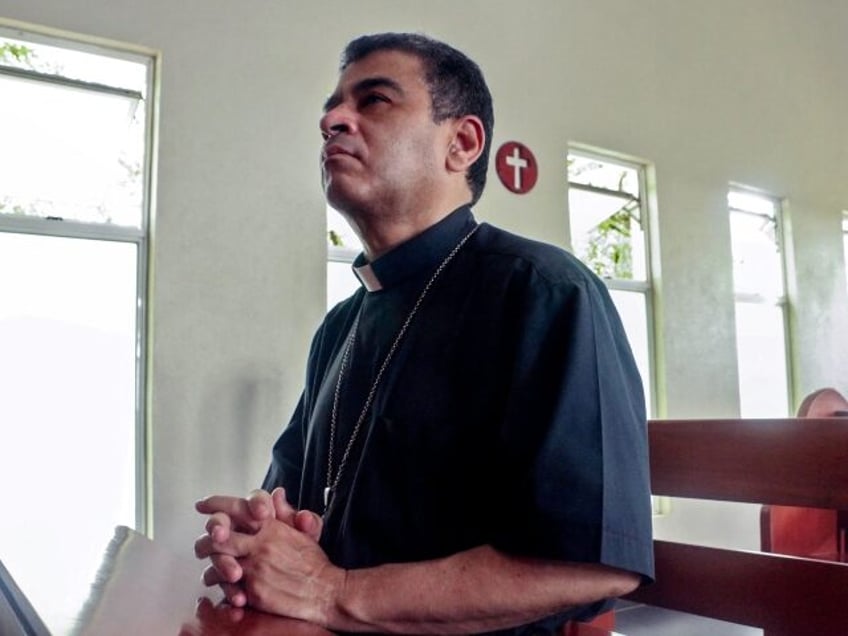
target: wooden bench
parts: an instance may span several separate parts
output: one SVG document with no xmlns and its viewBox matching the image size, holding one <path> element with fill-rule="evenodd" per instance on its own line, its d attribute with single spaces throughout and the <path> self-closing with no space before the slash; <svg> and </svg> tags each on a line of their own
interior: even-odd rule
<svg viewBox="0 0 848 636">
<path fill-rule="evenodd" d="M 649 421 L 652 487 L 654 495 L 848 510 L 848 418 L 812 418 L 774 419 L 660 420 Z M 769 553 L 715 548 L 655 540 L 656 583 L 637 590 L 628 600 L 764 629 L 764 636 L 794 636 L 812 634 L 848 634 L 848 564 Z M 570 624 L 565 633 L 569 636 L 592 636 L 614 632 Z"/>
</svg>

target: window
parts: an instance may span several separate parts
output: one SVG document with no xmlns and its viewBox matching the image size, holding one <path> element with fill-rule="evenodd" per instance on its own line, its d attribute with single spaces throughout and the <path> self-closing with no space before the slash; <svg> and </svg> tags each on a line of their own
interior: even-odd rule
<svg viewBox="0 0 848 636">
<path fill-rule="evenodd" d="M 780 219 L 780 205 L 776 198 L 741 188 L 732 188 L 728 196 L 732 248 L 735 303 L 737 358 L 739 380 L 740 412 L 741 417 L 786 417 L 790 412 L 789 375 L 787 355 L 787 313 Z"/>
<path fill-rule="evenodd" d="M 327 221 L 327 248 L 328 252 L 327 275 L 327 310 L 331 309 L 335 305 L 350 296 L 359 288 L 360 284 L 352 270 L 351 265 L 355 258 L 363 249 L 361 242 L 341 214 L 328 205 L 326 209 Z"/>
<path fill-rule="evenodd" d="M 568 200 L 572 245 L 575 255 L 604 280 L 621 317 L 645 386 L 648 413 L 652 413 L 655 393 L 652 352 L 653 333 L 651 280 L 646 202 L 646 171 L 644 165 L 610 158 L 584 151 L 572 150 L 568 155 Z"/>
<path fill-rule="evenodd" d="M 152 56 L 0 26 L 0 198 L 0 491 L 0 498 L 9 511 L 0 527 L 2 559 L 50 625 L 51 617 L 80 606 L 70 590 L 84 591 L 95 575 L 90 569 L 116 525 L 145 528 L 144 399 L 146 281 L 150 167 Z M 62 546 L 61 558 L 79 565 L 78 581 L 56 581 L 50 564 Z"/>
</svg>

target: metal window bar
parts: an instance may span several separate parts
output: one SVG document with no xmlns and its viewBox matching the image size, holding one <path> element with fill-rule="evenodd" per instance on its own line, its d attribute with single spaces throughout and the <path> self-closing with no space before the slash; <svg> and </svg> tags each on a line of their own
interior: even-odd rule
<svg viewBox="0 0 848 636">
<path fill-rule="evenodd" d="M 143 101 L 144 96 L 140 91 L 65 77 L 61 75 L 45 73 L 33 70 L 0 64 L 0 74 L 8 75 L 16 78 L 48 83 L 88 91 L 119 96 Z"/>
</svg>

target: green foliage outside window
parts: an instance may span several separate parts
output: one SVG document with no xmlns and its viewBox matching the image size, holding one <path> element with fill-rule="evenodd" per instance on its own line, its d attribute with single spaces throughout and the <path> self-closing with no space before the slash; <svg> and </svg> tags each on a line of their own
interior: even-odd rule
<svg viewBox="0 0 848 636">
<path fill-rule="evenodd" d="M 628 202 L 617 211 L 598 224 L 589 234 L 585 260 L 594 273 L 603 278 L 632 279 L 633 275 L 632 259 L 631 230 L 633 221 L 638 222 L 632 215 L 631 210 L 632 203 Z"/>
<path fill-rule="evenodd" d="M 344 247 L 344 241 L 340 234 L 336 231 L 331 229 L 332 230 L 328 230 L 328 240 L 330 244 L 334 247 Z"/>
<path fill-rule="evenodd" d="M 33 51 L 24 45 L 19 45 L 8 42 L 0 42 L 0 62 L 8 63 L 9 62 L 16 62 L 24 64 L 31 64 Z"/>
<path fill-rule="evenodd" d="M 638 200 L 629 200 L 620 208 L 597 225 L 589 232 L 586 250 L 583 259 L 593 272 L 602 278 L 633 279 L 632 240 L 632 223 L 639 223 L 639 218 L 633 214 L 639 207 Z M 610 164 L 597 161 L 582 162 L 578 165 L 569 157 L 568 168 L 570 178 L 594 185 L 592 174 L 610 168 Z M 625 184 L 632 170 L 622 169 L 616 184 L 601 181 L 598 186 L 630 197 L 634 196 Z"/>
</svg>

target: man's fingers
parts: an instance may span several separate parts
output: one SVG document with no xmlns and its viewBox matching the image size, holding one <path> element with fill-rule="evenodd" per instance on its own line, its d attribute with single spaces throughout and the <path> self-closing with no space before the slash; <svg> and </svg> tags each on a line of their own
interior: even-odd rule
<svg viewBox="0 0 848 636">
<path fill-rule="evenodd" d="M 210 587 L 226 582 L 213 566 L 210 565 L 205 568 L 201 576 L 201 580 L 205 586 Z"/>
<path fill-rule="evenodd" d="M 205 525 L 205 528 L 210 537 L 217 543 L 224 543 L 229 539 L 232 528 L 232 518 L 226 514 L 221 512 L 217 512 L 210 515 Z"/>
<path fill-rule="evenodd" d="M 247 501 L 248 507 L 253 518 L 259 522 L 274 516 L 274 504 L 272 501 L 272 497 L 267 491 L 261 490 L 253 490 L 248 496 Z"/>
<path fill-rule="evenodd" d="M 243 576 L 243 570 L 241 566 L 234 557 L 227 555 L 216 555 L 210 558 L 210 565 L 205 568 L 202 574 L 202 581 L 206 586 L 210 586 L 226 584 L 234 584 L 240 581 Z"/>
<path fill-rule="evenodd" d="M 285 490 L 281 487 L 276 487 L 271 493 L 271 497 L 275 513 L 276 519 L 284 522 L 289 525 L 294 525 L 296 511 L 287 500 Z"/>
<path fill-rule="evenodd" d="M 235 608 L 241 608 L 246 606 L 247 602 L 247 598 L 243 589 L 239 585 L 227 583 L 222 583 L 220 586 L 224 594 L 227 601 Z M 239 613 L 230 616 L 231 619 L 235 619 L 237 621 L 241 620 L 243 614 Z"/>
<path fill-rule="evenodd" d="M 249 533 L 256 533 L 267 519 L 274 518 L 293 527 L 298 513 L 287 500 L 284 488 L 278 487 L 270 493 L 263 490 L 252 490 L 247 499 L 221 495 L 214 495 L 197 501 L 194 506 L 198 512 L 209 515 L 205 528 L 216 543 L 225 543 L 233 531 Z M 315 532 L 320 537 L 320 517 L 311 513 L 316 518 L 306 522 L 311 537 Z"/>
<path fill-rule="evenodd" d="M 246 606 L 246 594 L 239 584 L 220 580 L 217 572 L 211 566 L 204 571 L 202 579 L 204 584 L 210 587 L 215 585 L 219 586 L 223 593 L 227 602 L 236 608 L 240 608 Z M 214 608 L 208 599 L 203 599 L 201 601 L 206 600 L 208 604 L 204 609 L 208 618 L 210 610 Z"/>
<path fill-rule="evenodd" d="M 235 547 L 231 542 L 219 543 L 215 542 L 209 534 L 199 536 L 194 545 L 195 556 L 199 559 L 203 559 L 208 558 L 216 554 L 228 554 L 232 556 L 240 556 Z"/>
<path fill-rule="evenodd" d="M 211 566 L 219 575 L 220 580 L 217 583 L 236 583 L 241 580 L 244 574 L 243 568 L 237 559 L 231 555 L 223 554 L 217 554 L 210 557 Z"/>
<path fill-rule="evenodd" d="M 213 515 L 217 514 L 229 516 L 231 522 L 231 526 L 237 530 L 255 532 L 261 525 L 254 516 L 251 510 L 247 499 L 243 498 L 219 495 L 214 495 L 200 500 L 195 503 L 195 508 L 199 513 Z"/>
<path fill-rule="evenodd" d="M 218 555 L 226 555 L 234 557 L 245 557 L 250 551 L 251 547 L 251 543 L 255 535 L 236 532 L 231 532 L 227 540 L 223 542 L 216 542 L 211 535 L 207 534 L 201 535 L 195 542 L 195 556 L 200 559 L 209 558 Z"/>
<path fill-rule="evenodd" d="M 203 534 L 195 541 L 194 548 L 195 556 L 199 559 L 205 559 L 212 555 L 215 551 L 213 546 L 214 542 L 209 534 Z"/>
<path fill-rule="evenodd" d="M 197 601 L 195 613 L 197 617 L 201 619 L 201 621 L 210 619 L 210 618 L 214 617 L 215 610 L 215 606 L 211 600 L 207 597 L 202 597 Z"/>
<path fill-rule="evenodd" d="M 222 495 L 212 495 L 199 500 L 195 503 L 195 507 L 198 512 L 205 514 L 212 514 L 216 512 L 223 512 L 232 516 L 236 516 L 247 511 L 246 500 L 242 498 Z"/>
<path fill-rule="evenodd" d="M 210 522 L 214 528 L 219 525 L 224 527 L 226 532 L 227 527 L 243 532 L 253 533 L 258 531 L 265 520 L 275 517 L 292 525 L 294 510 L 286 501 L 284 492 L 280 487 L 278 494 L 274 495 L 263 490 L 255 490 L 250 493 L 247 498 L 243 498 L 220 495 L 214 495 L 200 500 L 195 503 L 196 510 L 201 513 L 211 515 L 210 520 L 207 524 L 207 530 L 211 532 Z M 223 534 L 215 540 L 226 540 L 226 536 Z"/>
<path fill-rule="evenodd" d="M 293 522 L 293 526 L 298 530 L 304 533 L 315 541 L 319 541 L 323 525 L 323 521 L 321 517 L 312 511 L 306 510 L 302 510 L 296 513 Z"/>
<path fill-rule="evenodd" d="M 219 629 L 227 626 L 231 623 L 236 623 L 242 620 L 244 616 L 244 609 L 240 607 L 234 607 L 229 603 L 214 604 L 209 598 L 203 597 L 197 601 L 195 614 L 204 629 L 193 629 L 190 633 L 185 626 L 179 636 L 201 636 L 201 634 L 225 634 Z M 233 591 L 234 596 L 238 593 Z"/>
</svg>

